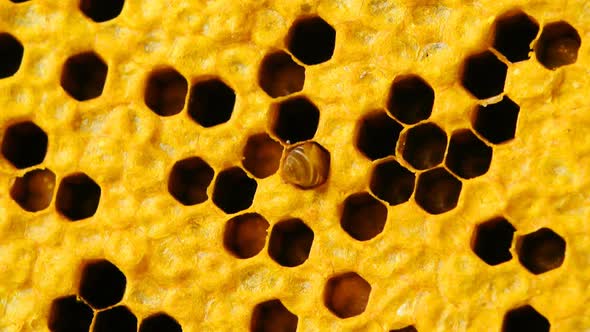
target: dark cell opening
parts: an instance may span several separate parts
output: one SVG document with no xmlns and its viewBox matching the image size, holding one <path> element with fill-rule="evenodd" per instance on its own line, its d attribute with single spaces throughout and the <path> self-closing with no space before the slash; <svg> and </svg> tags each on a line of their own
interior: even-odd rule
<svg viewBox="0 0 590 332">
<path fill-rule="evenodd" d="M 414 190 L 415 179 L 415 175 L 393 159 L 389 159 L 378 163 L 378 164 L 373 167 L 370 183 L 370 188 L 372 193 L 379 198 L 389 203 L 389 205 L 395 205 L 403 203 L 409 200 Z"/>
<path fill-rule="evenodd" d="M 8 33 L 0 33 L 0 79 L 9 77 L 14 75 L 19 69 L 21 65 L 24 52 L 24 48 L 20 41 L 18 40 L 12 35 Z"/>
<path fill-rule="evenodd" d="M 11 2 L 16 3 L 22 3 L 30 1 L 31 0 L 10 0 Z"/>
<path fill-rule="evenodd" d="M 307 65 L 316 65 L 328 61 L 332 57 L 335 46 L 336 32 L 334 28 L 320 17 L 316 16 L 296 20 L 290 29 L 288 34 L 286 43 L 290 52 L 303 63 Z"/>
<path fill-rule="evenodd" d="M 395 148 L 400 134 L 402 130 L 402 126 L 382 111 L 376 111 L 364 117 L 360 120 L 356 135 L 355 144 L 358 150 L 368 158 L 374 160 L 386 157 L 395 154 Z"/>
<path fill-rule="evenodd" d="M 340 318 L 348 318 L 362 314 L 365 310 L 368 303 L 371 290 L 371 285 L 356 273 L 350 272 L 330 278 L 327 283 L 324 292 L 324 304 L 331 312 Z"/>
<path fill-rule="evenodd" d="M 251 320 L 250 327 L 250 332 L 296 332 L 298 323 L 298 317 L 289 311 L 277 298 L 257 305 L 254 309 Z"/>
<path fill-rule="evenodd" d="M 418 330 L 413 326 L 409 326 L 399 329 L 392 330 L 389 332 L 418 332 Z"/>
<path fill-rule="evenodd" d="M 101 190 L 100 186 L 84 173 L 76 173 L 63 178 L 58 189 L 56 199 L 56 209 L 63 215 L 71 221 L 76 221 L 90 217 L 94 215 L 98 207 L 101 194 Z"/>
<path fill-rule="evenodd" d="M 460 177 L 466 179 L 474 178 L 482 175 L 486 173 L 490 166 L 492 158 L 492 148 L 488 146 L 482 141 L 469 129 L 456 130 L 452 135 L 446 160 L 446 166 L 454 173 Z"/>
<path fill-rule="evenodd" d="M 99 97 L 103 92 L 108 70 L 108 67 L 101 57 L 91 51 L 72 56 L 67 59 L 63 67 L 61 77 L 61 86 L 71 97 L 79 101 L 85 101 Z"/>
<path fill-rule="evenodd" d="M 502 93 L 504 89 L 507 71 L 507 65 L 502 62 L 490 51 L 485 51 L 467 57 L 463 65 L 462 82 L 463 87 L 478 99 L 485 99 L 493 97 Z"/>
<path fill-rule="evenodd" d="M 517 243 L 517 254 L 522 265 L 533 274 L 541 274 L 560 267 L 565 259 L 566 242 L 562 237 L 550 229 L 546 228 L 542 228 L 534 232 L 520 237 Z"/>
<path fill-rule="evenodd" d="M 139 328 L 139 332 L 182 332 L 182 327 L 175 319 L 164 313 L 158 313 L 150 316 L 144 319 L 141 323 Z"/>
<path fill-rule="evenodd" d="M 409 129 L 402 136 L 400 145 L 403 158 L 413 167 L 418 170 L 424 170 L 432 168 L 440 164 L 444 159 L 447 143 L 447 134 L 439 127 L 433 123 L 424 123 Z"/>
<path fill-rule="evenodd" d="M 205 161 L 198 157 L 192 157 L 176 162 L 171 170 L 168 182 L 168 191 L 174 198 L 182 204 L 187 206 L 202 203 L 208 199 L 207 190 L 214 176 L 214 171 Z"/>
<path fill-rule="evenodd" d="M 312 245 L 314 237 L 314 233 L 304 222 L 299 219 L 289 219 L 278 223 L 273 227 L 269 242 L 269 256 L 279 264 L 286 267 L 294 267 L 303 264 L 308 258 Z"/>
<path fill-rule="evenodd" d="M 37 212 L 45 209 L 50 205 L 55 187 L 55 175 L 51 170 L 45 169 L 39 169 L 28 172 L 23 176 L 16 179 L 11 188 L 10 193 L 12 199 L 16 202 L 25 210 L 31 212 Z"/>
<path fill-rule="evenodd" d="M 233 167 L 223 171 L 218 175 L 214 185 L 213 198 L 212 198 L 215 205 L 228 214 L 235 213 L 246 209 L 250 207 L 253 201 L 257 187 L 257 182 L 249 177 L 240 167 Z"/>
<path fill-rule="evenodd" d="M 316 142 L 306 142 L 288 150 L 282 164 L 281 175 L 286 182 L 294 185 L 301 189 L 311 189 L 316 188 L 324 184 L 327 180 L 329 176 L 330 166 L 330 154 L 326 149 Z"/>
<path fill-rule="evenodd" d="M 281 51 L 266 55 L 263 59 L 260 65 L 258 76 L 258 81 L 259 85 L 270 97 L 275 98 L 288 95 L 302 90 L 304 85 L 305 77 L 305 68 L 294 62 L 290 55 Z"/>
<path fill-rule="evenodd" d="M 531 306 L 527 305 L 510 310 L 506 313 L 503 320 L 502 332 L 520 332 L 524 331 L 531 332 L 550 332 L 550 324 L 548 320 Z"/>
<path fill-rule="evenodd" d="M 268 221 L 260 215 L 255 213 L 247 213 L 233 218 L 226 222 L 224 233 L 224 247 L 231 253 L 238 258 L 245 259 L 250 258 L 255 256 L 263 249 L 266 242 L 267 232 L 269 225 Z"/>
<path fill-rule="evenodd" d="M 447 171 L 443 168 L 438 168 L 422 173 L 418 178 L 415 198 L 418 205 L 427 212 L 431 214 L 440 214 L 454 209 L 457 205 L 462 187 L 462 183 Z"/>
<path fill-rule="evenodd" d="M 42 129 L 32 122 L 27 121 L 11 125 L 7 128 L 2 141 L 2 154 L 12 165 L 19 169 L 23 169 L 29 167 L 39 164 L 45 159 L 48 143 L 48 139 L 47 135 Z"/>
<path fill-rule="evenodd" d="M 277 137 L 287 144 L 292 144 L 314 138 L 319 122 L 319 118 L 320 114 L 318 109 L 310 100 L 305 97 L 295 97 L 274 105 L 270 118 L 270 128 Z"/>
<path fill-rule="evenodd" d="M 279 167 L 283 149 L 282 145 L 265 133 L 261 133 L 249 137 L 243 151 L 243 158 L 242 163 L 245 169 L 258 178 L 266 178 L 276 173 Z"/>
<path fill-rule="evenodd" d="M 391 115 L 403 123 L 408 124 L 414 124 L 429 118 L 432 111 L 435 96 L 434 91 L 430 85 L 420 77 L 415 75 L 398 76 L 393 82 L 389 94 L 387 104 L 387 108 Z"/>
<path fill-rule="evenodd" d="M 477 226 L 473 235 L 471 245 L 472 249 L 476 255 L 489 265 L 494 266 L 512 259 L 512 255 L 510 251 L 515 230 L 511 223 L 502 217 L 498 217 L 482 223 Z"/>
<path fill-rule="evenodd" d="M 48 322 L 48 327 L 51 332 L 88 332 L 94 315 L 92 309 L 83 302 L 78 300 L 76 296 L 72 295 L 56 299 L 52 302 Z"/>
<path fill-rule="evenodd" d="M 164 68 L 152 72 L 148 78 L 144 94 L 144 100 L 146 105 L 157 114 L 161 116 L 170 116 L 180 113 L 184 107 L 186 97 L 188 89 L 188 84 L 185 78 L 173 68 Z"/>
<path fill-rule="evenodd" d="M 387 207 L 368 193 L 358 193 L 347 197 L 344 203 L 341 219 L 341 227 L 353 238 L 360 241 L 364 241 L 372 239 L 383 231 L 387 217 Z"/>
<path fill-rule="evenodd" d="M 517 62 L 529 59 L 529 54 L 532 50 L 531 45 L 538 33 L 539 29 L 539 25 L 535 19 L 520 10 L 511 10 L 498 17 L 495 24 L 494 48 L 502 54 L 511 62 Z"/>
<path fill-rule="evenodd" d="M 499 144 L 507 142 L 515 137 L 520 107 L 509 98 L 506 95 L 500 102 L 486 106 L 478 106 L 475 111 L 471 119 L 472 125 L 476 132 L 489 142 L 495 144 Z"/>
<path fill-rule="evenodd" d="M 236 97 L 234 90 L 219 79 L 217 78 L 199 82 L 194 84 L 191 89 L 188 105 L 188 112 L 190 117 L 196 122 L 202 126 L 208 128 L 224 123 L 230 120 L 235 105 Z"/>
<path fill-rule="evenodd" d="M 535 52 L 537 60 L 545 67 L 552 70 L 557 68 L 575 63 L 577 61 L 578 53 L 581 43 L 581 39 L 577 30 L 568 23 L 563 21 L 559 21 L 545 25 L 541 34 L 535 45 Z"/>
<path fill-rule="evenodd" d="M 137 318 L 126 306 L 118 306 L 113 308 L 97 313 L 94 323 L 93 332 L 137 332 Z"/>
<path fill-rule="evenodd" d="M 99 261 L 90 262 L 85 265 L 82 272 L 79 288 L 79 293 L 82 298 L 95 309 L 103 309 L 117 304 L 123 297 L 126 286 L 126 276 L 113 264 L 106 260 L 97 260 Z"/>
<path fill-rule="evenodd" d="M 99 23 L 108 21 L 113 19 L 120 15 L 124 5 L 125 1 L 123 0 L 80 0 L 80 10 L 89 18 L 95 22 Z"/>
</svg>

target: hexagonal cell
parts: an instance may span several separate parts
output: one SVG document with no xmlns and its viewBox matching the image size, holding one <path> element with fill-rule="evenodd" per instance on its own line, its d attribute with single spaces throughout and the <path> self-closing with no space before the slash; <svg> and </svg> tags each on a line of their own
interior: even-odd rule
<svg viewBox="0 0 590 332">
<path fill-rule="evenodd" d="M 218 175 L 215 182 L 212 199 L 215 205 L 227 214 L 235 213 L 246 209 L 250 207 L 253 201 L 257 187 L 257 182 L 251 178 L 239 167 L 233 167 L 220 172 Z"/>
<path fill-rule="evenodd" d="M 375 165 L 372 171 L 370 183 L 371 192 L 377 197 L 386 202 L 391 206 L 403 203 L 409 200 L 414 190 L 415 175 L 393 159 L 389 159 L 380 162 Z"/>
<path fill-rule="evenodd" d="M 137 332 L 137 318 L 126 306 L 117 306 L 97 313 L 93 327 L 93 332 Z"/>
<path fill-rule="evenodd" d="M 14 75 L 19 69 L 21 65 L 24 52 L 24 48 L 20 41 L 12 35 L 8 33 L 0 33 L 0 79 L 9 77 Z"/>
<path fill-rule="evenodd" d="M 251 320 L 250 327 L 250 332 L 296 332 L 298 323 L 298 317 L 292 313 L 284 306 L 280 300 L 274 299 L 259 304 L 254 308 Z"/>
<path fill-rule="evenodd" d="M 93 310 L 83 302 L 78 300 L 74 294 L 70 296 L 62 297 L 54 300 L 51 305 L 48 322 L 48 327 L 51 332 L 88 332 L 94 315 Z"/>
<path fill-rule="evenodd" d="M 503 320 L 502 332 L 519 332 L 523 331 L 538 332 L 550 332 L 550 324 L 548 320 L 531 306 L 529 305 L 525 305 L 511 310 L 506 313 Z"/>
<path fill-rule="evenodd" d="M 9 0 L 13 3 L 22 3 L 30 1 L 31 0 Z"/>
<path fill-rule="evenodd" d="M 417 183 L 415 199 L 417 203 L 422 209 L 431 214 L 439 214 L 444 213 L 453 209 L 457 206 L 458 201 L 462 187 L 462 183 L 445 169 L 441 167 L 420 174 Z"/>
<path fill-rule="evenodd" d="M 502 93 L 504 89 L 507 71 L 507 65 L 502 62 L 490 51 L 485 51 L 480 53 L 474 54 L 466 58 L 464 62 L 461 80 L 463 87 L 478 99 L 485 99 L 493 97 Z"/>
<path fill-rule="evenodd" d="M 269 225 L 268 221 L 263 217 L 256 213 L 247 213 L 233 218 L 226 222 L 224 233 L 224 247 L 231 253 L 238 258 L 245 259 L 250 258 L 255 256 L 263 249 L 266 242 L 267 232 Z"/>
<path fill-rule="evenodd" d="M 487 264 L 492 266 L 509 261 L 513 258 L 510 249 L 512 244 L 513 236 L 515 229 L 511 223 L 503 217 L 497 217 L 480 224 L 476 226 L 471 243 L 471 247 L 475 254 Z"/>
<path fill-rule="evenodd" d="M 443 162 L 447 144 L 447 135 L 440 127 L 433 123 L 423 123 L 409 129 L 403 134 L 400 143 L 401 154 L 406 161 L 414 168 L 418 170 L 424 170 L 432 168 Z"/>
<path fill-rule="evenodd" d="M 552 70 L 577 62 L 578 52 L 582 42 L 578 31 L 568 23 L 564 21 L 559 21 L 550 23 L 544 26 L 540 36 L 534 47 L 537 60 L 545 67 Z"/>
<path fill-rule="evenodd" d="M 416 75 L 403 75 L 395 78 L 392 84 L 387 102 L 387 108 L 391 115 L 403 123 L 408 124 L 414 124 L 429 118 L 432 111 L 435 96 L 434 91 L 428 83 L 420 77 Z"/>
<path fill-rule="evenodd" d="M 287 46 L 289 50 L 298 60 L 307 65 L 316 65 L 327 61 L 332 58 L 335 46 L 336 32 L 334 28 L 319 16 L 311 16 L 297 19 L 290 28 L 286 41 Z"/>
<path fill-rule="evenodd" d="M 362 314 L 365 310 L 368 303 L 371 290 L 371 285 L 359 275 L 354 272 L 349 272 L 332 277 L 329 279 L 325 287 L 324 294 L 324 305 L 334 314 L 340 318 L 348 318 Z"/>
<path fill-rule="evenodd" d="M 403 127 L 398 123 L 382 111 L 375 111 L 363 117 L 359 122 L 356 135 L 355 145 L 361 153 L 371 160 L 383 158 L 395 154 L 395 148 Z"/>
<path fill-rule="evenodd" d="M 290 55 L 283 51 L 276 51 L 265 56 L 261 62 L 258 74 L 258 84 L 270 97 L 275 98 L 285 96 L 302 90 L 304 85 L 305 77 L 305 68 L 294 62 Z"/>
<path fill-rule="evenodd" d="M 84 101 L 96 98 L 102 94 L 106 80 L 108 69 L 107 65 L 102 58 L 93 51 L 83 53 L 72 56 L 66 60 L 63 67 L 61 77 L 61 86 L 71 97 L 79 101 Z"/>
<path fill-rule="evenodd" d="M 269 118 L 271 131 L 285 143 L 292 144 L 314 138 L 319 122 L 319 118 L 320 114 L 318 109 L 308 98 L 301 96 L 297 96 L 273 105 Z"/>
<path fill-rule="evenodd" d="M 261 133 L 250 136 L 247 141 L 243 151 L 243 156 L 242 163 L 245 169 L 258 178 L 265 178 L 275 174 L 279 167 L 283 149 L 282 145 L 273 139 L 266 133 Z"/>
<path fill-rule="evenodd" d="M 473 127 L 476 132 L 489 142 L 495 144 L 501 144 L 507 142 L 515 137 L 518 118 L 520 107 L 506 95 L 500 102 L 486 106 L 478 106 L 475 110 L 471 118 L 471 122 Z"/>
<path fill-rule="evenodd" d="M 313 243 L 314 235 L 313 231 L 300 219 L 289 219 L 280 222 L 275 225 L 272 230 L 269 242 L 268 252 L 270 257 L 282 266 L 289 267 L 294 267 L 303 264 L 308 258 Z"/>
<path fill-rule="evenodd" d="M 214 171 L 205 161 L 198 157 L 191 157 L 179 161 L 175 163 L 171 170 L 168 182 L 168 191 L 177 201 L 184 205 L 189 206 L 205 202 L 208 199 L 207 190 L 214 176 Z"/>
<path fill-rule="evenodd" d="M 219 78 L 213 78 L 195 83 L 191 88 L 188 106 L 188 114 L 195 122 L 206 128 L 212 127 L 229 121 L 232 115 L 234 109 L 236 98 L 235 91 Z"/>
<path fill-rule="evenodd" d="M 445 163 L 448 168 L 456 175 L 464 179 L 471 179 L 482 175 L 486 173 L 490 166 L 492 158 L 492 148 L 487 145 L 482 141 L 469 129 L 462 129 L 454 132 L 451 137 Z"/>
<path fill-rule="evenodd" d="M 99 23 L 108 21 L 113 19 L 117 17 L 121 12 L 123 8 L 125 1 L 123 0 L 81 0 L 79 7 L 83 14 L 89 18 L 93 21 Z"/>
<path fill-rule="evenodd" d="M 10 191 L 10 195 L 14 201 L 18 203 L 24 210 L 31 212 L 37 212 L 45 209 L 50 205 L 55 187 L 55 175 L 50 169 L 40 169 L 27 172 L 25 175 L 16 179 L 13 184 Z"/>
<path fill-rule="evenodd" d="M 390 332 L 418 332 L 418 331 L 414 326 L 410 325 L 400 329 L 391 330 Z"/>
<path fill-rule="evenodd" d="M 507 58 L 512 63 L 526 60 L 530 58 L 529 54 L 532 50 L 531 45 L 538 33 L 539 29 L 539 25 L 535 19 L 518 9 L 507 12 L 499 16 L 494 24 L 495 26 L 493 47 Z"/>
<path fill-rule="evenodd" d="M 126 278 L 119 268 L 107 260 L 103 259 L 86 263 L 82 270 L 79 288 L 79 295 L 90 305 L 96 309 L 103 309 L 115 305 L 122 300 L 126 286 Z"/>
<path fill-rule="evenodd" d="M 520 263 L 530 272 L 537 275 L 560 267 L 565 259 L 566 242 L 562 237 L 548 228 L 541 228 L 535 232 L 519 237 L 516 248 Z"/>
<path fill-rule="evenodd" d="M 287 150 L 282 164 L 281 175 L 286 182 L 294 185 L 302 189 L 311 189 L 316 188 L 325 183 L 328 178 L 330 169 L 330 153 L 318 143 L 312 142 L 306 142 Z"/>
<path fill-rule="evenodd" d="M 180 113 L 184 107 L 186 97 L 188 90 L 188 84 L 186 79 L 177 71 L 173 68 L 167 67 L 153 71 L 148 77 L 144 93 L 144 102 L 152 111 L 161 116 L 170 116 Z"/>
<path fill-rule="evenodd" d="M 344 202 L 340 223 L 342 228 L 353 238 L 360 241 L 366 241 L 373 238 L 382 232 L 386 222 L 387 216 L 387 207 L 368 193 L 357 193 L 347 197 Z"/>
<path fill-rule="evenodd" d="M 5 131 L 2 143 L 2 154 L 15 168 L 22 169 L 39 164 L 44 161 L 47 152 L 48 138 L 46 133 L 34 123 L 30 121 L 25 121 L 10 125 Z"/>
<path fill-rule="evenodd" d="M 84 173 L 76 173 L 67 176 L 61 180 L 56 197 L 56 210 L 71 221 L 76 221 L 88 218 L 94 215 L 98 207 L 101 194 L 101 188 L 96 182 Z"/>
<path fill-rule="evenodd" d="M 173 318 L 165 313 L 157 313 L 144 318 L 139 327 L 139 332 L 160 332 L 164 331 L 169 332 L 182 332 L 182 328 L 180 324 Z"/>
</svg>

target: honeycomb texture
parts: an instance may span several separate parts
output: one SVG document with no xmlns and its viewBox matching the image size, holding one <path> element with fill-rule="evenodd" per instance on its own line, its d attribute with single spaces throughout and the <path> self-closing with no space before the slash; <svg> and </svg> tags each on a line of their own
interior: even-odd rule
<svg viewBox="0 0 590 332">
<path fill-rule="evenodd" d="M 261 331 L 435 331 L 590 331 L 590 195 L 590 3 L 585 0 L 444 0 L 420 1 L 398 0 L 198 0 L 194 1 L 84 0 L 0 0 L 0 332 L 131 331 L 171 330 L 188 332 Z M 317 144 L 329 157 L 306 154 L 305 144 Z M 296 170 L 303 186 L 289 181 L 289 170 Z M 298 158 L 285 159 L 288 151 L 298 151 Z"/>
</svg>

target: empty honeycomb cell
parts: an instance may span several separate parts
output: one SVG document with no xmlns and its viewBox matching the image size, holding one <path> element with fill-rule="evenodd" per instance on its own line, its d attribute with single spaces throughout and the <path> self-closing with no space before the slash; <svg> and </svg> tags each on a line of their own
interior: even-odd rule
<svg viewBox="0 0 590 332">
<path fill-rule="evenodd" d="M 423 79 L 416 75 L 403 75 L 395 78 L 391 86 L 387 102 L 387 108 L 391 115 L 404 124 L 414 124 L 429 118 L 431 114 L 434 102 L 435 94 L 431 86 Z"/>
<path fill-rule="evenodd" d="M 205 161 L 198 157 L 191 157 L 179 161 L 175 163 L 171 170 L 168 182 L 168 192 L 181 204 L 189 206 L 205 202 L 208 198 L 207 190 L 214 176 L 214 171 Z"/>
<path fill-rule="evenodd" d="M 231 253 L 238 258 L 245 259 L 256 256 L 264 247 L 266 242 L 267 232 L 269 225 L 268 221 L 263 217 L 256 213 L 249 213 L 237 216 L 227 221 L 225 227 L 223 240 L 225 248 Z"/>
<path fill-rule="evenodd" d="M 289 54 L 283 51 L 276 51 L 265 56 L 261 62 L 258 77 L 258 84 L 270 97 L 275 98 L 285 96 L 302 90 L 304 85 L 305 77 L 305 68 L 296 63 Z"/>
<path fill-rule="evenodd" d="M 403 158 L 414 168 L 418 170 L 424 170 L 432 168 L 442 163 L 444 158 L 448 140 L 445 132 L 440 127 L 433 123 L 424 123 L 408 129 L 403 135 L 400 141 L 400 147 Z"/>
<path fill-rule="evenodd" d="M 182 332 L 182 328 L 180 324 L 173 318 L 165 313 L 156 313 L 144 319 L 141 323 L 139 327 L 139 332 Z"/>
<path fill-rule="evenodd" d="M 329 175 L 330 165 L 330 155 L 328 151 L 319 144 L 315 142 L 307 142 L 291 148 L 287 150 L 282 165 L 281 176 L 285 181 L 303 189 L 311 189 L 316 188 L 325 183 Z"/>
<path fill-rule="evenodd" d="M 123 0 L 80 0 L 80 9 L 84 15 L 85 15 L 93 21 L 99 23 L 108 21 L 113 19 L 119 16 L 123 8 L 125 1 Z"/>
<path fill-rule="evenodd" d="M 357 149 L 370 160 L 374 160 L 386 157 L 395 154 L 395 148 L 401 132 L 403 128 L 401 125 L 391 118 L 384 111 L 375 111 L 363 117 L 359 122 L 356 135 L 355 144 Z"/>
<path fill-rule="evenodd" d="M 259 304 L 254 308 L 251 320 L 250 327 L 250 332 L 296 332 L 298 323 L 298 317 L 292 313 L 283 305 L 281 301 L 277 299 L 273 299 Z"/>
<path fill-rule="evenodd" d="M 137 318 L 126 306 L 117 306 L 97 313 L 94 322 L 92 332 L 137 332 Z"/>
<path fill-rule="evenodd" d="M 507 65 L 500 61 L 492 51 L 484 51 L 473 55 L 466 58 L 463 65 L 463 70 L 461 80 L 463 87 L 478 99 L 487 99 L 498 95 L 503 92 L 507 73 Z"/>
<path fill-rule="evenodd" d="M 307 65 L 316 65 L 327 61 L 332 58 L 335 46 L 336 32 L 334 28 L 319 16 L 311 16 L 297 19 L 290 28 L 286 41 L 287 46 L 289 50 L 298 60 Z"/>
<path fill-rule="evenodd" d="M 506 313 L 503 319 L 502 332 L 520 332 L 524 331 L 531 332 L 550 332 L 550 322 L 530 305 L 525 305 L 511 310 Z"/>
<path fill-rule="evenodd" d="M 232 167 L 219 173 L 215 181 L 212 200 L 216 206 L 229 215 L 249 208 L 252 204 L 257 188 L 257 182 L 251 178 L 239 167 Z"/>
<path fill-rule="evenodd" d="M 476 132 L 489 142 L 495 144 L 501 144 L 512 140 L 515 136 L 520 107 L 507 96 L 504 96 L 500 102 L 486 106 L 477 106 L 471 118 L 471 122 L 473 127 Z"/>
<path fill-rule="evenodd" d="M 84 173 L 76 173 L 67 176 L 61 180 L 56 197 L 56 208 L 60 213 L 71 221 L 76 221 L 88 218 L 94 215 L 98 207 L 101 194 L 101 188 L 97 183 Z"/>
<path fill-rule="evenodd" d="M 92 309 L 82 301 L 79 301 L 75 295 L 73 295 L 55 299 L 51 304 L 48 322 L 48 327 L 51 332 L 88 332 L 93 319 L 94 314 Z"/>
<path fill-rule="evenodd" d="M 457 206 L 462 187 L 462 183 L 444 168 L 436 168 L 423 173 L 419 175 L 416 188 L 415 200 L 420 207 L 430 214 L 439 214 L 444 213 L 453 209 Z"/>
<path fill-rule="evenodd" d="M 188 90 L 188 84 L 186 79 L 177 71 L 173 68 L 168 67 L 156 70 L 151 73 L 148 78 L 144 93 L 144 102 L 152 111 L 161 116 L 170 116 L 180 113 L 184 107 L 186 97 Z"/>
<path fill-rule="evenodd" d="M 279 167 L 283 151 L 283 148 L 281 144 L 273 139 L 267 133 L 260 133 L 249 137 L 243 150 L 243 156 L 242 163 L 245 169 L 258 178 L 266 178 L 276 173 Z"/>
<path fill-rule="evenodd" d="M 445 163 L 449 170 L 458 176 L 464 179 L 471 179 L 482 175 L 486 173 L 490 166 L 492 158 L 492 148 L 487 145 L 482 141 L 469 129 L 462 129 L 454 132 L 451 137 Z"/>
<path fill-rule="evenodd" d="M 537 60 L 545 67 L 552 70 L 557 68 L 575 63 L 577 61 L 578 53 L 581 43 L 581 39 L 577 30 L 568 23 L 564 21 L 560 21 L 547 24 L 544 26 L 540 36 L 534 47 Z"/>
<path fill-rule="evenodd" d="M 562 237 L 548 228 L 542 228 L 534 232 L 520 237 L 518 240 L 516 248 L 519 259 L 522 265 L 533 274 L 541 274 L 560 267 L 565 259 L 566 242 Z"/>
<path fill-rule="evenodd" d="M 125 292 L 127 282 L 124 274 L 119 268 L 107 260 L 103 259 L 86 263 L 83 267 L 79 287 L 79 295 L 90 305 L 96 309 L 103 309 L 115 305 L 121 301 Z"/>
<path fill-rule="evenodd" d="M 410 325 L 400 329 L 391 330 L 390 332 L 418 332 L 418 331 L 415 327 Z"/>
<path fill-rule="evenodd" d="M 64 64 L 61 75 L 61 86 L 71 97 L 79 101 L 84 101 L 93 99 L 99 97 L 103 92 L 108 70 L 108 66 L 101 57 L 92 51 L 89 51 L 69 57 Z"/>
<path fill-rule="evenodd" d="M 236 100 L 236 96 L 234 90 L 225 83 L 219 77 L 197 82 L 191 88 L 188 106 L 188 114 L 195 122 L 206 128 L 212 127 L 229 121 L 233 112 Z"/>
<path fill-rule="evenodd" d="M 494 40 L 493 47 L 502 54 L 512 63 L 526 60 L 530 58 L 529 54 L 532 50 L 531 45 L 539 31 L 539 25 L 535 19 L 524 12 L 520 10 L 516 9 L 507 12 L 498 17 L 495 23 Z"/>
<path fill-rule="evenodd" d="M 25 175 L 16 179 L 13 184 L 10 191 L 10 195 L 14 201 L 18 203 L 24 210 L 31 212 L 37 212 L 45 209 L 50 205 L 55 187 L 55 175 L 50 169 L 40 169 L 27 172 Z"/>
<path fill-rule="evenodd" d="M 494 266 L 508 261 L 512 259 L 512 254 L 509 252 L 512 245 L 513 236 L 515 229 L 511 223 L 503 217 L 497 217 L 484 222 L 476 226 L 472 239 L 471 244 L 472 249 L 476 255 L 489 265 Z"/>
<path fill-rule="evenodd" d="M 18 40 L 12 35 L 8 33 L 0 33 L 0 79 L 9 77 L 14 75 L 19 69 L 21 65 L 24 52 L 24 48 L 20 41 Z"/>
<path fill-rule="evenodd" d="M 302 264 L 308 259 L 314 238 L 314 232 L 304 222 L 299 219 L 289 219 L 280 222 L 275 225 L 272 230 L 269 242 L 268 252 L 270 257 L 279 264 L 286 267 L 294 267 Z"/>
<path fill-rule="evenodd" d="M 15 168 L 22 169 L 39 164 L 45 159 L 48 143 L 48 138 L 46 133 L 34 123 L 30 121 L 26 121 L 9 125 L 4 134 L 2 144 L 2 154 Z"/>
<path fill-rule="evenodd" d="M 31 0 L 10 0 L 11 2 L 16 3 L 22 3 L 30 1 Z"/>
<path fill-rule="evenodd" d="M 320 114 L 318 108 L 307 98 L 303 96 L 298 96 L 286 100 L 272 106 L 271 113 L 269 117 L 271 130 L 275 135 L 285 143 L 292 144 L 314 138 L 319 122 L 319 118 Z"/>
<path fill-rule="evenodd" d="M 343 205 L 341 220 L 341 227 L 353 238 L 360 241 L 364 241 L 372 239 L 383 231 L 387 218 L 387 207 L 368 193 L 357 193 L 346 198 Z"/>
<path fill-rule="evenodd" d="M 348 318 L 362 314 L 366 309 L 371 291 L 371 285 L 359 275 L 354 272 L 349 272 L 343 274 L 337 275 L 329 279 L 326 284 L 324 292 L 324 305 L 334 314 L 340 318 Z"/>
<path fill-rule="evenodd" d="M 370 187 L 371 191 L 375 196 L 388 203 L 392 206 L 407 202 L 410 198 L 414 190 L 415 179 L 415 175 L 393 159 L 387 159 L 379 162 L 373 167 L 370 182 Z"/>
</svg>

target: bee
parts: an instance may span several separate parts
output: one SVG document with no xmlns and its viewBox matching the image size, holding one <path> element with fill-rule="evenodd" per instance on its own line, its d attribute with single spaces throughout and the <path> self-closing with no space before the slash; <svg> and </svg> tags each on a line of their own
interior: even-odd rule
<svg viewBox="0 0 590 332">
<path fill-rule="evenodd" d="M 282 164 L 281 173 L 284 180 L 303 189 L 309 189 L 317 187 L 323 184 L 328 179 L 330 164 L 330 157 L 329 152 L 316 142 L 306 142 L 289 149 L 286 153 Z"/>
</svg>

